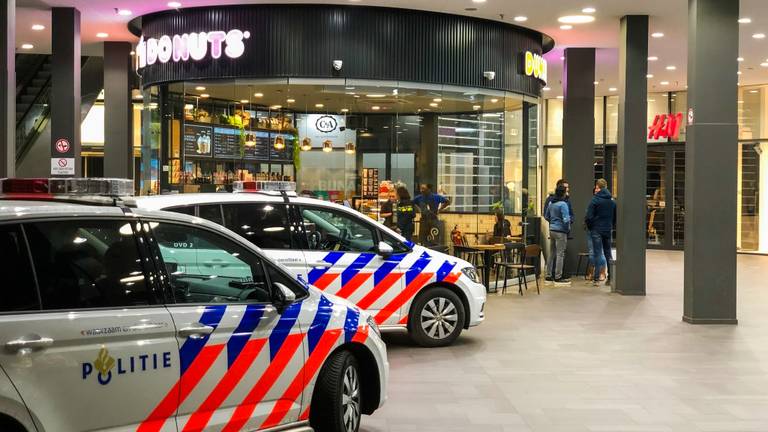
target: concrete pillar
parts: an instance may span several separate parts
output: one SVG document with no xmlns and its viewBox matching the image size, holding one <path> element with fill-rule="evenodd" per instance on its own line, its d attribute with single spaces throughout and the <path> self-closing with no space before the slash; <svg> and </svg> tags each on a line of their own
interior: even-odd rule
<svg viewBox="0 0 768 432">
<path fill-rule="evenodd" d="M 82 170 L 80 157 L 81 145 L 80 133 L 81 121 L 81 58 L 80 13 L 78 9 L 66 7 L 53 7 L 52 12 L 52 65 L 51 116 L 51 176 L 82 176 Z"/>
<path fill-rule="evenodd" d="M 130 53 L 132 45 L 128 42 L 104 42 L 104 122 L 105 133 L 104 154 L 104 173 L 105 177 L 133 178 L 133 126 L 130 82 L 131 82 L 132 67 Z"/>
<path fill-rule="evenodd" d="M 737 170 L 737 70 L 739 1 L 689 0 L 688 41 L 688 98 L 686 160 L 684 283 L 684 321 L 696 324 L 737 324 L 736 306 L 737 268 L 736 258 Z"/>
<path fill-rule="evenodd" d="M 616 277 L 611 280 L 615 290 L 624 295 L 645 295 L 646 289 L 645 265 L 646 261 L 646 181 L 647 141 L 646 137 L 647 95 L 648 16 L 622 16 L 620 27 L 619 54 L 619 112 L 617 156 L 618 190 L 621 191 L 617 203 L 617 232 Z"/>
<path fill-rule="evenodd" d="M 570 184 L 570 198 L 574 212 L 574 228 L 572 232 L 573 239 L 569 241 L 565 263 L 568 273 L 575 275 L 578 253 L 587 251 L 586 243 L 587 233 L 581 228 L 588 203 L 591 199 L 594 182 L 594 147 L 595 143 L 594 128 L 595 124 L 594 115 L 595 92 L 594 88 L 595 66 L 595 48 L 566 48 L 565 53 L 565 61 L 563 77 L 564 100 L 563 107 L 563 176 Z M 550 189 L 555 185 L 545 185 Z"/>
<path fill-rule="evenodd" d="M 15 173 L 15 128 L 16 124 L 15 109 L 15 91 L 16 87 L 15 68 L 15 0 L 3 0 L 0 10 L 0 26 L 2 30 L 0 34 L 0 81 L 0 130 L 2 134 L 0 138 L 0 177 L 13 177 Z"/>
</svg>

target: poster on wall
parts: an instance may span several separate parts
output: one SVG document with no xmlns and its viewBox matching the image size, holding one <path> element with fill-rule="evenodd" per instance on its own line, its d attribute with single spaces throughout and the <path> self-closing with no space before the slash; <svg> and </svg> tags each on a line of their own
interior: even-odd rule
<svg viewBox="0 0 768 432">
<path fill-rule="evenodd" d="M 183 149 L 185 157 L 211 157 L 213 148 L 212 141 L 212 128 L 208 126 L 204 126 L 192 124 L 184 124 L 183 145 Z"/>
</svg>

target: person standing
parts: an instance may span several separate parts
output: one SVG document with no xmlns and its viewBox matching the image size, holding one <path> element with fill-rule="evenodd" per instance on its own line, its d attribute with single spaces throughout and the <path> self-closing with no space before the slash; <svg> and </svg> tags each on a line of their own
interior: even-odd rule
<svg viewBox="0 0 768 432">
<path fill-rule="evenodd" d="M 565 188 L 565 201 L 567 204 L 569 213 L 571 218 L 573 224 L 574 213 L 575 215 L 569 196 L 570 189 L 569 187 L 569 183 L 565 178 L 557 180 L 555 189 L 561 186 Z M 545 201 L 542 214 L 545 215 L 549 206 L 556 198 L 555 192 L 549 194 Z M 547 274 L 551 275 L 554 271 L 554 269 L 547 268 Z M 569 231 L 568 239 L 573 239 Z"/>
<path fill-rule="evenodd" d="M 568 237 L 571 225 L 571 216 L 566 198 L 566 190 L 565 186 L 561 185 L 555 189 L 555 194 L 546 211 L 545 218 L 549 223 L 550 239 L 550 247 L 551 251 L 548 258 L 547 267 L 549 274 L 545 281 L 552 280 L 556 286 L 566 286 L 570 285 L 570 279 L 563 276 L 563 269 Z"/>
<path fill-rule="evenodd" d="M 592 239 L 594 268 L 593 281 L 594 286 L 598 286 L 600 282 L 600 275 L 604 267 L 608 266 L 611 260 L 612 236 L 613 227 L 615 226 L 616 210 L 616 205 L 610 192 L 607 188 L 607 181 L 601 178 L 597 182 L 597 186 L 599 190 L 592 198 L 588 206 L 585 218 L 585 222 L 590 232 L 590 238 Z"/>
<path fill-rule="evenodd" d="M 419 240 L 421 244 L 437 243 L 441 237 L 439 233 L 435 236 L 432 232 L 433 228 L 439 230 L 438 216 L 440 212 L 450 205 L 450 198 L 433 192 L 431 184 L 420 184 L 420 195 L 413 199 L 413 203 L 420 212 L 421 216 L 419 235 Z"/>
<path fill-rule="evenodd" d="M 411 241 L 413 240 L 414 227 L 415 211 L 413 202 L 407 189 L 400 185 L 396 190 L 398 201 L 395 209 L 397 216 L 396 221 L 397 227 L 401 234 L 406 240 Z"/>
</svg>

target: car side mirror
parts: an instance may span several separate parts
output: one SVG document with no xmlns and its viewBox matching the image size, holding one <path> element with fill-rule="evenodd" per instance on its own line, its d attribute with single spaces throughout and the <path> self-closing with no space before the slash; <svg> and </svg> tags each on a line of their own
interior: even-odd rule
<svg viewBox="0 0 768 432">
<path fill-rule="evenodd" d="M 377 253 L 383 257 L 387 257 L 391 256 L 394 252 L 394 250 L 392 246 L 385 242 L 381 241 L 378 245 L 377 248 Z"/>
<path fill-rule="evenodd" d="M 296 301 L 296 294 L 289 288 L 283 284 L 279 282 L 274 282 L 273 285 L 276 289 L 276 292 L 272 295 L 274 296 L 273 303 L 277 309 L 279 313 L 282 313 L 286 307 L 292 304 Z"/>
</svg>

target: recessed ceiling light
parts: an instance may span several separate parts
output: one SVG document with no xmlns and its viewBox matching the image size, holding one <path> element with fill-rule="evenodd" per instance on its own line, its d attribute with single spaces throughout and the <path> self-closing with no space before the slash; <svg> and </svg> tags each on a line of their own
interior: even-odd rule
<svg viewBox="0 0 768 432">
<path fill-rule="evenodd" d="M 315 104 L 315 107 L 318 108 L 323 108 L 324 106 L 324 104 L 320 103 Z"/>
<path fill-rule="evenodd" d="M 662 81 L 661 80 L 660 85 L 665 86 L 669 85 L 669 82 L 667 81 Z"/>
<path fill-rule="evenodd" d="M 609 90 L 611 92 L 613 92 L 617 91 L 617 88 L 613 87 L 610 87 Z"/>
<path fill-rule="evenodd" d="M 755 39 L 763 39 L 767 36 L 763 33 L 756 33 L 751 36 Z"/>
<path fill-rule="evenodd" d="M 598 81 L 594 81 L 593 83 L 594 85 L 598 85 L 600 83 Z"/>
<path fill-rule="evenodd" d="M 370 98 L 382 98 L 386 96 L 385 94 L 367 94 L 366 96 Z"/>
<path fill-rule="evenodd" d="M 562 30 L 569 30 L 573 28 L 573 26 L 572 25 L 564 24 L 566 25 L 561 25 L 560 28 Z"/>
<path fill-rule="evenodd" d="M 135 55 L 135 51 L 133 50 L 132 49 L 129 53 L 129 55 L 133 56 Z"/>
<path fill-rule="evenodd" d="M 168 2 L 167 5 L 169 8 L 173 8 L 177 9 L 181 7 L 183 5 L 179 2 L 175 1 L 170 1 L 172 2 Z"/>
<path fill-rule="evenodd" d="M 658 59 L 658 57 L 656 56 L 649 56 L 648 59 L 648 61 L 657 61 Z"/>
<path fill-rule="evenodd" d="M 582 13 L 589 14 L 591 14 L 596 12 L 596 9 L 593 7 L 586 7 L 582 9 Z"/>
<path fill-rule="evenodd" d="M 121 16 L 128 16 L 132 15 L 132 11 L 127 9 L 116 9 L 116 13 Z"/>
<path fill-rule="evenodd" d="M 528 17 L 524 16 L 520 15 L 522 16 L 516 16 L 512 19 L 517 22 L 524 22 L 528 20 Z"/>
<path fill-rule="evenodd" d="M 666 70 L 670 70 L 671 71 L 676 70 L 676 66 L 672 65 L 668 65 L 667 67 L 666 65 Z"/>
<path fill-rule="evenodd" d="M 31 44 L 27 43 L 23 44 L 21 46 L 22 49 L 29 50 L 33 49 L 35 47 Z"/>
<path fill-rule="evenodd" d="M 109 34 L 104 32 L 100 32 L 96 34 L 96 37 L 101 38 L 108 38 L 109 36 Z"/>
<path fill-rule="evenodd" d="M 473 109 L 476 110 L 478 110 L 482 108 L 482 106 L 480 105 L 473 105 Z"/>
<path fill-rule="evenodd" d="M 572 15 L 568 16 L 563 16 L 558 18 L 558 22 L 565 24 L 581 24 L 593 22 L 595 19 L 595 17 L 588 15 Z"/>
<path fill-rule="evenodd" d="M 561 56 L 560 59 L 561 60 L 565 60 L 565 56 Z"/>
<path fill-rule="evenodd" d="M 282 108 L 282 105 L 273 105 L 269 107 L 270 109 L 274 110 L 278 110 Z"/>
<path fill-rule="evenodd" d="M 295 99 L 291 98 L 290 98 L 285 101 L 288 103 L 294 103 L 295 101 Z"/>
<path fill-rule="evenodd" d="M 498 99 L 494 98 L 495 99 L 491 99 L 491 103 L 497 103 L 498 101 Z"/>
<path fill-rule="evenodd" d="M 737 71 L 737 75 L 741 75 L 742 73 L 742 71 Z"/>
<path fill-rule="evenodd" d="M 204 98 L 208 98 L 210 95 L 206 93 L 203 93 L 199 95 L 201 96 L 199 97 Z"/>
<path fill-rule="evenodd" d="M 202 86 L 196 86 L 195 89 L 197 91 L 202 91 L 206 90 L 206 87 Z"/>
<path fill-rule="evenodd" d="M 255 93 L 254 92 L 254 97 L 260 98 L 264 96 L 264 94 L 259 92 Z"/>
<path fill-rule="evenodd" d="M 242 99 L 241 98 L 240 103 L 244 104 L 249 103 L 249 100 L 247 99 Z"/>
<path fill-rule="evenodd" d="M 552 89 L 549 87 L 543 87 L 542 90 L 545 91 L 549 91 Z"/>
<path fill-rule="evenodd" d="M 556 98 L 561 100 L 564 99 L 564 96 L 560 95 L 559 94 Z"/>
<path fill-rule="evenodd" d="M 647 74 L 646 77 L 647 78 L 649 79 L 654 77 L 654 75 L 652 74 Z"/>
<path fill-rule="evenodd" d="M 435 98 L 434 97 L 433 102 L 442 102 L 442 99 L 440 98 Z"/>
<path fill-rule="evenodd" d="M 738 19 L 738 23 L 744 24 L 748 24 L 752 22 L 751 18 L 745 17 Z"/>
<path fill-rule="evenodd" d="M 660 38 L 664 37 L 664 33 L 662 32 L 655 32 L 650 35 L 654 38 Z"/>
<path fill-rule="evenodd" d="M 750 90 L 749 92 L 755 94 L 753 93 L 758 93 L 758 90 Z"/>
<path fill-rule="evenodd" d="M 31 27 L 32 30 L 37 31 L 41 31 L 45 29 L 45 26 L 40 24 L 33 24 Z"/>
<path fill-rule="evenodd" d="M 438 103 L 434 102 L 430 103 L 429 102 L 429 106 L 434 107 L 438 107 Z"/>
<path fill-rule="evenodd" d="M 344 113 L 349 112 L 349 109 L 347 108 L 342 108 L 341 111 L 342 112 Z"/>
<path fill-rule="evenodd" d="M 485 0 L 472 0 L 474 4 L 475 3 L 484 3 L 487 1 Z"/>
<path fill-rule="evenodd" d="M 760 66 L 763 67 L 768 67 L 768 62 L 764 62 L 760 63 Z"/>
<path fill-rule="evenodd" d="M 743 104 L 745 102 L 742 100 L 738 100 L 739 105 L 740 104 Z"/>
<path fill-rule="evenodd" d="M 738 57 L 737 60 L 739 62 L 743 62 L 744 60 L 744 58 L 742 57 Z"/>
<path fill-rule="evenodd" d="M 372 106 L 371 109 L 375 111 L 380 110 L 380 107 L 378 106 Z"/>
</svg>

